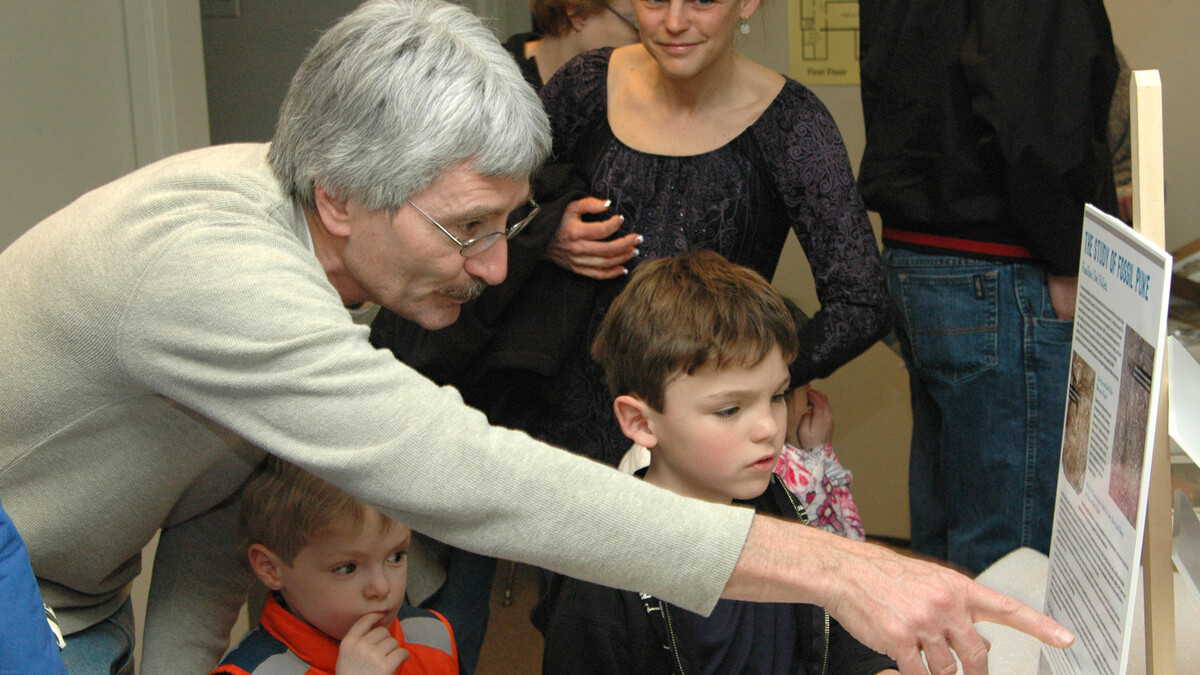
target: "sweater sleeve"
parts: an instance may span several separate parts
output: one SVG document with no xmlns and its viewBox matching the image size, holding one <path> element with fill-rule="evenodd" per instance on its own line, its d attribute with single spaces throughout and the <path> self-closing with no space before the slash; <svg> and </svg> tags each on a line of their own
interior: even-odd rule
<svg viewBox="0 0 1200 675">
<path fill-rule="evenodd" d="M 661 490 L 599 464 L 534 441 L 523 433 L 488 426 L 483 415 L 464 406 L 456 390 L 438 387 L 367 341 L 367 328 L 354 325 L 313 256 L 274 227 L 195 227 L 160 245 L 125 310 L 123 366 L 129 377 L 249 442 L 317 474 L 417 530 L 460 548 L 538 565 L 609 586 L 641 587 L 697 612 L 710 612 L 731 573 L 750 529 L 750 510 L 704 504 Z"/>
<path fill-rule="evenodd" d="M 605 48 L 581 54 L 559 69 L 541 91 L 542 103 L 550 119 L 553 138 L 553 162 L 574 162 L 581 145 L 598 120 L 603 119 L 607 114 L 607 74 L 612 48 Z"/>
<path fill-rule="evenodd" d="M 762 148 L 793 229 L 809 260 L 821 308 L 800 332 L 801 349 L 792 367 L 792 382 L 799 383 L 826 376 L 866 350 L 889 329 L 889 302 L 880 253 L 851 169 L 849 159 L 837 126 L 825 107 L 805 88 L 789 79 L 778 101 L 754 127 L 757 144 Z"/>
</svg>

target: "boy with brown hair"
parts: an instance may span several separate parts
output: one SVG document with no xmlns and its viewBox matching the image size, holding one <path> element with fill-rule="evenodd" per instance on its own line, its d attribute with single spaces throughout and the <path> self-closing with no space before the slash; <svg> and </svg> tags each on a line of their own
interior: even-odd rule
<svg viewBox="0 0 1200 675">
<path fill-rule="evenodd" d="M 289 672 L 377 675 L 458 675 L 457 655 L 452 628 L 439 613 L 403 605 L 407 579 L 407 552 L 412 536 L 411 530 L 323 480 L 271 455 L 244 486 L 239 520 L 240 548 L 247 552 L 247 565 L 271 592 L 262 611 L 260 622 L 219 664 L 212 674 L 261 675 Z"/>
<path fill-rule="evenodd" d="M 782 479 L 784 487 L 796 497 L 805 508 L 807 520 L 812 525 L 857 541 L 865 541 L 865 531 L 849 487 L 854 477 L 840 462 L 833 448 L 832 437 L 834 425 L 832 408 L 827 396 L 806 382 L 798 383 L 793 378 L 792 387 L 785 395 L 787 406 L 787 433 L 784 448 L 774 472 Z M 625 473 L 634 473 L 650 464 L 650 451 L 634 443 L 617 467 Z M 808 315 L 788 297 L 782 298 L 799 331 L 809 320 Z"/>
<path fill-rule="evenodd" d="M 798 349 L 795 325 L 779 294 L 760 275 L 707 250 L 643 263 L 610 308 L 600 328 L 591 353 L 605 368 L 617 418 L 626 437 L 650 450 L 651 461 L 643 480 L 683 495 L 720 503 L 746 502 L 762 513 L 804 520 L 804 510 L 773 473 L 784 444 L 790 376 L 788 366 Z M 565 577 L 556 577 L 536 613 L 546 638 L 543 673 L 652 674 L 695 672 L 871 674 L 894 671 L 896 663 L 859 643 L 817 606 L 720 600 L 709 618 L 680 609 L 652 596 L 617 590 Z"/>
</svg>

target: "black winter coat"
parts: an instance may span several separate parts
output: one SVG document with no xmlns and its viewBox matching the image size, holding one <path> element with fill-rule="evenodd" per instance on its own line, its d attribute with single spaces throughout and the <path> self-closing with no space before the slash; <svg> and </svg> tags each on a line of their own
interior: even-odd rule
<svg viewBox="0 0 1200 675">
<path fill-rule="evenodd" d="M 614 589 L 554 574 L 548 591 L 533 611 L 533 621 L 546 638 L 542 675 L 686 675 L 700 671 L 698 655 L 690 631 L 676 619 L 687 611 L 648 595 Z M 818 606 L 797 603 L 796 608 L 802 654 L 807 675 L 871 675 L 896 666 L 894 661 L 865 647 Z M 751 502 L 757 512 L 805 521 L 804 511 L 777 476 L 773 476 L 766 492 Z"/>
</svg>

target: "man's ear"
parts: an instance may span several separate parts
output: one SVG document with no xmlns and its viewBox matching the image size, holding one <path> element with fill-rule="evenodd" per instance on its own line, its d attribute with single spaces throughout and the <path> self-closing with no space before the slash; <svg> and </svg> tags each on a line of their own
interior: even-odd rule
<svg viewBox="0 0 1200 675">
<path fill-rule="evenodd" d="M 636 395 L 620 395 L 614 401 L 614 411 L 617 419 L 625 436 L 635 443 L 649 449 L 657 446 L 657 439 L 650 416 L 654 411 L 646 402 Z"/>
<path fill-rule="evenodd" d="M 281 558 L 262 544 L 255 543 L 250 546 L 247 553 L 252 571 L 269 590 L 278 591 L 284 586 L 280 573 L 280 568 L 285 565 Z"/>
<path fill-rule="evenodd" d="M 348 237 L 352 229 L 352 206 L 347 199 L 339 198 L 330 195 L 321 185 L 317 184 L 314 187 L 314 197 L 317 212 L 325 229 L 332 235 L 338 237 Z"/>
</svg>

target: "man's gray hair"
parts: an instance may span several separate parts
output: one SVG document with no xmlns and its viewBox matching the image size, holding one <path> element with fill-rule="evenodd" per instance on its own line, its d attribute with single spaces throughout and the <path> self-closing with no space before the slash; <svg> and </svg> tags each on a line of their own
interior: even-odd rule
<svg viewBox="0 0 1200 675">
<path fill-rule="evenodd" d="M 472 170 L 482 175 L 528 178 L 547 156 L 550 146 L 549 124 L 536 94 L 491 31 L 466 9 L 440 0 L 370 0 L 326 30 L 298 69 L 283 102 L 268 161 L 285 188 L 310 208 L 315 205 L 313 189 L 316 183 L 334 197 L 351 200 L 371 210 L 394 209 L 435 181 L 445 171 L 468 161 Z"/>
</svg>

